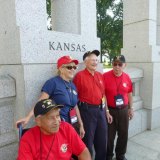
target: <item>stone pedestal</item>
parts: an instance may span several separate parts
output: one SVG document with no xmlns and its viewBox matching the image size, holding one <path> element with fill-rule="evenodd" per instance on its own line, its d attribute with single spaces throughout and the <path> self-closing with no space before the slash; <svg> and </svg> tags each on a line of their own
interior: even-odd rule
<svg viewBox="0 0 160 160">
<path fill-rule="evenodd" d="M 141 83 L 140 91 L 140 95 L 143 101 L 143 107 L 147 110 L 148 116 L 147 121 L 148 125 L 148 129 L 152 129 L 160 126 L 158 119 L 160 112 L 160 83 L 159 84 L 160 76 L 159 72 L 160 70 L 160 45 L 159 47 L 160 32 L 159 28 L 160 24 L 160 18 L 159 14 L 160 2 L 156 0 L 155 1 L 151 0 L 145 0 L 141 1 L 137 0 L 132 0 L 130 1 L 124 0 L 124 32 L 123 30 L 124 36 L 122 54 L 124 54 L 130 66 L 139 68 L 143 69 L 144 73 L 144 77 Z"/>
<path fill-rule="evenodd" d="M 18 146 L 14 143 L 17 141 L 16 133 L 15 132 L 13 120 L 14 120 L 15 102 L 16 91 L 15 88 L 15 83 L 14 79 L 7 75 L 1 75 L 0 73 L 0 114 L 0 152 L 1 158 L 2 160 L 9 159 L 15 159 L 15 154 L 16 156 L 15 149 L 17 148 L 13 149 L 12 147 L 16 147 Z"/>
</svg>

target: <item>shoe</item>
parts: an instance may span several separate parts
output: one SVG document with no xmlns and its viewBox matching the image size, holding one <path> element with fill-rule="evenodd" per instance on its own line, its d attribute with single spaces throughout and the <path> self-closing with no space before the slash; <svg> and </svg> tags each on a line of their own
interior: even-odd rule
<svg viewBox="0 0 160 160">
<path fill-rule="evenodd" d="M 112 160 L 112 157 L 107 157 L 107 159 L 105 160 Z"/>
</svg>

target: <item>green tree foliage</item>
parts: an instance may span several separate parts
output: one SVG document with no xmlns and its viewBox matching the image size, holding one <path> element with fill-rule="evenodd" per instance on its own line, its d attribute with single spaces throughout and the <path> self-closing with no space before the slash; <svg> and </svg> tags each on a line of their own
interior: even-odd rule
<svg viewBox="0 0 160 160">
<path fill-rule="evenodd" d="M 51 19 L 51 0 L 46 0 L 46 4 L 47 16 L 47 22 L 48 20 L 47 28 L 48 30 L 52 30 Z"/>
<path fill-rule="evenodd" d="M 51 17 L 51 0 L 46 0 L 46 6 L 48 17 Z"/>
<path fill-rule="evenodd" d="M 112 59 L 115 55 L 121 54 L 120 53 L 120 51 L 123 45 L 123 5 L 122 0 L 116 1 L 118 0 L 97 0 L 97 34 L 101 39 L 101 52 L 103 56 L 105 56 L 110 59 L 110 64 Z"/>
</svg>

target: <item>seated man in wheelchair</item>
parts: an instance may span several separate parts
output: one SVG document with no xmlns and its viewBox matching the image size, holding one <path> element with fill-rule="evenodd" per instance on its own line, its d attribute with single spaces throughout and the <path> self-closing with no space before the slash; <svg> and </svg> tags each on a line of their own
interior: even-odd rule
<svg viewBox="0 0 160 160">
<path fill-rule="evenodd" d="M 50 99 L 46 99 L 38 102 L 35 106 L 34 111 L 36 126 L 30 129 L 26 132 L 25 133 L 20 140 L 20 142 L 17 160 L 52 160 L 70 160 L 72 155 L 73 154 L 77 156 L 79 160 L 91 160 L 91 157 L 89 152 L 85 145 L 82 141 L 79 136 L 71 125 L 66 122 L 61 122 L 59 112 L 63 105 L 58 105 Z"/>
</svg>

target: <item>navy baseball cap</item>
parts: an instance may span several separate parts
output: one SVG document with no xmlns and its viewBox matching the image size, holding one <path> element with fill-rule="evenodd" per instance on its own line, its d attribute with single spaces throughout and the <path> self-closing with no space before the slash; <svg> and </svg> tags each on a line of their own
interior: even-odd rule
<svg viewBox="0 0 160 160">
<path fill-rule="evenodd" d="M 56 108 L 61 108 L 65 106 L 63 105 L 57 105 L 53 100 L 49 99 L 42 99 L 44 100 L 40 100 L 39 103 L 38 101 L 34 108 L 34 116 L 37 117 L 39 115 L 43 115 L 50 111 L 51 109 Z"/>
<path fill-rule="evenodd" d="M 117 62 L 124 63 L 126 62 L 124 55 L 118 55 L 120 56 L 116 56 L 113 58 L 113 62 Z"/>
<path fill-rule="evenodd" d="M 101 53 L 97 50 L 92 50 L 94 51 L 89 51 L 84 54 L 83 57 L 83 61 L 84 61 L 86 57 L 91 56 L 89 55 L 94 54 L 98 57 L 100 54 Z"/>
</svg>

